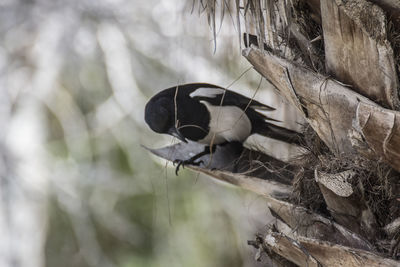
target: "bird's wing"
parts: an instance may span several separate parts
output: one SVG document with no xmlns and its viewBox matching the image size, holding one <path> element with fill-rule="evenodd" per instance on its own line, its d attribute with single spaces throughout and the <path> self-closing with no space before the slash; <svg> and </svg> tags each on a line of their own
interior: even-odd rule
<svg viewBox="0 0 400 267">
<path fill-rule="evenodd" d="M 229 90 L 220 87 L 215 85 L 202 83 L 198 83 L 196 84 L 190 84 L 184 85 L 183 91 L 185 95 L 189 97 L 198 101 L 206 101 L 210 104 L 216 106 L 236 106 L 240 108 L 245 111 L 250 108 L 256 111 L 259 116 L 266 120 L 275 121 L 279 122 L 280 121 L 269 117 L 264 114 L 259 113 L 259 111 L 272 111 L 276 109 L 269 106 L 261 103 L 255 100 Z"/>
<path fill-rule="evenodd" d="M 225 106 L 230 105 L 234 105 L 239 107 L 243 109 L 249 107 L 259 110 L 271 111 L 275 110 L 275 108 L 261 103 L 255 100 L 229 90 L 220 87 L 215 85 L 203 83 L 198 83 L 192 84 L 183 85 L 187 88 L 183 91 L 192 98 L 200 101 L 203 100 L 208 102 L 213 105 L 221 105 Z"/>
<path fill-rule="evenodd" d="M 252 122 L 252 132 L 260 134 L 271 138 L 289 143 L 300 145 L 304 144 L 304 137 L 301 133 L 273 124 L 267 121 L 274 121 L 281 122 L 269 117 L 259 111 L 271 111 L 275 110 L 274 108 L 242 95 L 215 85 L 203 83 L 197 83 L 195 84 L 179 85 L 179 94 L 183 94 L 181 96 L 187 97 L 199 101 L 206 101 L 208 106 L 222 106 L 228 108 L 227 106 L 236 106 L 243 110 Z M 246 127 L 240 127 L 244 129 Z"/>
</svg>

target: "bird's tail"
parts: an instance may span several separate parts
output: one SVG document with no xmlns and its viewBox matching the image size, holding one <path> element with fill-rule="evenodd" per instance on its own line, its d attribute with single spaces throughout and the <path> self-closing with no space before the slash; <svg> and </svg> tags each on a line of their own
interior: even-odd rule
<svg viewBox="0 0 400 267">
<path fill-rule="evenodd" d="M 264 122 L 262 127 L 258 127 L 258 129 L 254 129 L 254 133 L 255 133 L 271 138 L 291 144 L 300 145 L 298 146 L 303 146 L 306 144 L 305 139 L 303 134 L 289 129 L 272 124 L 273 123 Z"/>
</svg>

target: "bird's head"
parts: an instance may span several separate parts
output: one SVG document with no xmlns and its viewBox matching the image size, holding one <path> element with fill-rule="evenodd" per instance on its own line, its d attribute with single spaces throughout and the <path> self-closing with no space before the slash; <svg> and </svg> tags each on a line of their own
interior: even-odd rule
<svg viewBox="0 0 400 267">
<path fill-rule="evenodd" d="M 175 137 L 184 142 L 188 142 L 185 138 L 181 133 L 176 127 L 175 118 L 174 106 L 172 101 L 166 97 L 159 98 L 153 98 L 146 104 L 145 109 L 145 120 L 146 122 L 152 130 L 158 133 L 167 134 L 171 135 Z"/>
</svg>

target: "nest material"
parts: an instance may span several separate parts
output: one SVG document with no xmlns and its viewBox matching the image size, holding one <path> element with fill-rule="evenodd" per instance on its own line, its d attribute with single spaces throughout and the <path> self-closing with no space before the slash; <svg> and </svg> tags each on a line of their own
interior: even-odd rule
<svg viewBox="0 0 400 267">
<path fill-rule="evenodd" d="M 360 156 L 355 156 L 351 157 L 347 156 L 338 157 L 331 153 L 328 148 L 321 140 L 310 126 L 305 131 L 305 135 L 308 137 L 306 146 L 307 152 L 296 158 L 294 162 L 299 167 L 293 182 L 293 191 L 291 202 L 305 207 L 326 217 L 330 218 L 331 216 L 319 186 L 315 179 L 314 170 L 317 169 L 326 173 L 334 174 L 349 170 L 355 173 L 350 182 L 356 195 L 352 197 L 357 199 L 367 207 L 363 208 L 370 210 L 375 218 L 377 225 L 377 236 L 367 236 L 366 238 L 373 242 L 377 250 L 384 253 L 390 253 L 389 238 L 382 229 L 391 222 L 400 216 L 400 208 L 398 199 L 400 190 L 400 174 L 391 167 L 386 162 L 367 159 Z"/>
<path fill-rule="evenodd" d="M 308 208 L 322 214 L 329 215 L 323 196 L 314 177 L 314 170 L 320 163 L 318 158 L 322 155 L 329 155 L 330 153 L 328 148 L 318 136 L 314 130 L 308 125 L 303 132 L 306 137 L 306 141 L 305 148 L 308 150 L 293 160 L 293 163 L 299 167 L 295 174 L 293 182 L 293 193 L 291 201 L 292 202 Z"/>
</svg>

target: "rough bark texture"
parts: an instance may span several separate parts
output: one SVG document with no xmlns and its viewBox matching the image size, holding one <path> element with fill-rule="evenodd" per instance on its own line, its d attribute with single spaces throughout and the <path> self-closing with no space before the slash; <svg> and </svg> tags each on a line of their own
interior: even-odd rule
<svg viewBox="0 0 400 267">
<path fill-rule="evenodd" d="M 400 171 L 400 112 L 390 110 L 360 102 L 357 109 L 356 121 L 366 141 L 376 154 L 389 162 L 396 170 Z"/>
<path fill-rule="evenodd" d="M 355 118 L 358 104 L 361 101 L 373 106 L 377 106 L 374 102 L 352 91 L 348 88 L 336 81 L 279 57 L 268 52 L 262 51 L 256 48 L 248 48 L 242 53 L 260 74 L 267 78 L 271 83 L 277 87 L 281 94 L 303 113 L 306 119 L 331 150 L 337 154 L 346 153 L 359 153 L 370 154 L 368 146 L 362 139 L 360 135 L 353 133 L 357 130 L 353 126 L 353 122 Z M 354 147 L 352 144 L 358 144 Z"/>
<path fill-rule="evenodd" d="M 370 239 L 376 236 L 376 222 L 375 217 L 360 197 L 361 193 L 355 193 L 360 190 L 358 188 L 354 188 L 350 182 L 352 178 L 356 176 L 355 172 L 350 170 L 335 174 L 331 174 L 320 172 L 315 168 L 315 178 L 324 197 L 328 210 L 335 220 L 335 221 L 356 233 L 362 236 L 366 236 Z"/>
<path fill-rule="evenodd" d="M 276 253 L 291 261 L 299 266 L 317 267 L 322 265 L 310 254 L 304 251 L 304 250 L 298 242 L 291 238 L 284 235 L 279 234 L 271 232 L 266 235 L 265 239 L 265 244 L 269 247 Z"/>
<path fill-rule="evenodd" d="M 321 0 L 321 11 L 325 50 L 325 61 L 327 72 L 337 79 L 346 84 L 351 85 L 353 90 L 387 107 L 396 108 L 399 104 L 397 92 L 398 85 L 398 81 L 394 62 L 393 51 L 387 39 L 386 20 L 384 13 L 379 7 L 363 0 L 344 1 L 340 0 Z M 375 65 L 378 68 L 370 68 Z"/>
<path fill-rule="evenodd" d="M 387 17 L 391 19 L 397 28 L 398 27 L 400 26 L 400 2 L 396 0 L 371 0 L 371 2 L 372 2 L 379 6 L 386 12 L 387 12 Z"/>
<path fill-rule="evenodd" d="M 378 256 L 378 255 L 364 251 L 350 248 L 325 242 L 297 236 L 295 240 L 281 233 L 269 232 L 266 236 L 264 242 L 274 251 L 300 266 L 347 266 L 351 267 L 362 266 L 398 266 L 398 262 Z"/>
<path fill-rule="evenodd" d="M 350 231 L 346 228 L 322 216 L 312 212 L 309 210 L 299 206 L 280 200 L 269 197 L 268 206 L 272 212 L 274 214 L 292 229 L 296 229 L 296 234 L 310 238 L 317 239 L 356 248 L 371 250 L 372 246 L 370 243 L 355 233 Z"/>
</svg>

